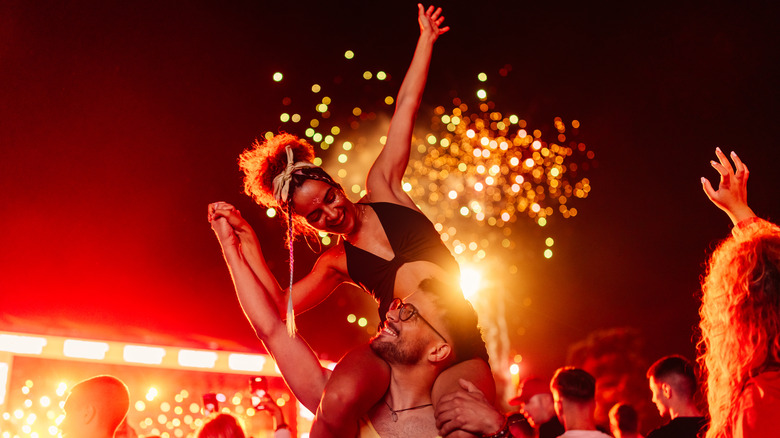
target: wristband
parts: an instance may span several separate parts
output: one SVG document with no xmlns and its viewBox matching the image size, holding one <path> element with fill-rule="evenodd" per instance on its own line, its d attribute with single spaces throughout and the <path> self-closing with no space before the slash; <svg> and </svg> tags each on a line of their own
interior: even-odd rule
<svg viewBox="0 0 780 438">
<path fill-rule="evenodd" d="M 514 436 L 510 432 L 509 428 L 508 419 L 505 418 L 503 425 L 500 429 L 492 434 L 482 435 L 483 438 L 508 438 Z"/>
</svg>

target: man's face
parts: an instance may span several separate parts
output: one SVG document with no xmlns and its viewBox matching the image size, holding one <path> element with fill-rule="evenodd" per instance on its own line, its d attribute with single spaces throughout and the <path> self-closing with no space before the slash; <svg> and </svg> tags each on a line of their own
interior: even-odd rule
<svg viewBox="0 0 780 438">
<path fill-rule="evenodd" d="M 424 359 L 431 341 L 438 339 L 440 335 L 436 334 L 433 324 L 441 324 L 436 311 L 430 300 L 426 298 L 425 293 L 418 291 L 406 298 L 403 302 L 410 306 L 403 309 L 396 307 L 387 312 L 386 319 L 380 330 L 370 342 L 372 350 L 389 363 L 411 365 L 419 362 Z M 407 313 L 414 308 L 414 314 L 405 321 L 402 317 L 402 313 Z"/>
<path fill-rule="evenodd" d="M 525 416 L 533 427 L 536 428 L 548 421 L 551 417 L 549 398 L 549 394 L 536 394 L 529 399 L 528 402 L 524 403 L 522 407 L 522 411 Z"/>
<path fill-rule="evenodd" d="M 649 386 L 652 392 L 652 401 L 656 406 L 658 410 L 660 415 L 663 417 L 669 414 L 668 401 L 669 400 L 666 396 L 663 391 L 663 383 L 656 381 L 654 377 L 650 377 L 649 382 Z"/>
<path fill-rule="evenodd" d="M 69 395 L 65 402 L 63 409 L 65 415 L 59 427 L 62 437 L 72 436 L 70 437 L 78 437 L 84 435 L 80 432 L 79 421 L 81 410 L 75 401 L 73 395 Z"/>
</svg>

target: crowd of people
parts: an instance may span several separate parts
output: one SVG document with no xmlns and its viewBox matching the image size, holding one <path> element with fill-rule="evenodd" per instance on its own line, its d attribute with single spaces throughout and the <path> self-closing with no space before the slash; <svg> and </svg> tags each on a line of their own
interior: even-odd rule
<svg viewBox="0 0 780 438">
<path fill-rule="evenodd" d="M 130 406 L 130 392 L 123 381 L 113 375 L 99 375 L 81 381 L 71 388 L 63 406 L 64 416 L 59 428 L 60 435 L 64 438 L 139 438 L 138 434 L 129 422 L 127 416 Z M 218 410 L 204 402 L 204 424 L 197 430 L 196 438 L 245 438 L 249 437 L 241 418 Z M 258 395 L 253 401 L 253 408 L 259 412 L 267 412 L 272 418 L 274 425 L 274 438 L 290 438 L 292 435 L 281 408 L 266 391 L 256 394 L 253 388 L 253 396 Z M 142 438 L 160 438 L 160 435 L 146 435 Z"/>
<path fill-rule="evenodd" d="M 447 32 L 440 8 L 418 6 L 419 39 L 396 100 L 396 106 L 384 147 L 366 175 L 366 196 L 354 203 L 324 169 L 313 164 L 313 146 L 288 133 L 258 142 L 240 156 L 246 192 L 263 206 L 276 208 L 287 222 L 290 276 L 283 287 L 271 273 L 255 233 L 236 208 L 222 201 L 208 205 L 208 218 L 220 244 L 241 305 L 256 334 L 274 358 L 294 396 L 315 414 L 310 437 L 526 437 L 555 438 L 641 437 L 638 412 L 628 403 L 617 403 L 609 410 L 609 425 L 598 425 L 594 417 L 597 390 L 596 379 L 585 369 L 563 366 L 549 379 L 525 378 L 516 397 L 508 401 L 520 411 L 506 414 L 495 408 L 495 388 L 476 314 L 459 287 L 459 266 L 430 222 L 402 188 L 402 178 L 409 161 L 412 133 L 436 39 Z M 659 414 L 670 422 L 648 433 L 647 438 L 682 437 L 730 438 L 778 436 L 780 391 L 780 227 L 758 218 L 747 205 L 748 169 L 734 152 L 730 159 L 718 148 L 712 164 L 721 177 L 717 189 L 702 177 L 705 194 L 734 221 L 733 233 L 712 253 L 702 284 L 700 356 L 697 363 L 677 355 L 660 358 L 647 371 L 648 386 Z M 295 330 L 294 315 L 317 305 L 342 283 L 357 285 L 376 299 L 382 324 L 370 343 L 346 354 L 332 372 L 320 365 L 317 356 Z M 128 409 L 128 390 L 116 377 L 100 376 L 75 385 L 65 405 L 66 419 L 62 425 L 63 436 L 112 437 Z M 320 256 L 311 272 L 294 282 L 293 241 L 321 232 L 333 234 L 340 240 Z M 219 413 L 202 427 L 198 437 L 242 438 L 246 435 L 234 417 Z M 290 436 L 283 418 L 277 420 L 277 437 Z M 706 394 L 707 408 L 698 407 L 694 396 L 701 390 Z"/>
</svg>

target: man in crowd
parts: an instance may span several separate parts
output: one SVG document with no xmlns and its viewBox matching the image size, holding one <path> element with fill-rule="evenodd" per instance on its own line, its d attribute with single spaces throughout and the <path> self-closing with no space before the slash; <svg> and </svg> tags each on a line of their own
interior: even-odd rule
<svg viewBox="0 0 780 438">
<path fill-rule="evenodd" d="M 647 438 L 663 438 L 667 437 L 696 438 L 700 430 L 705 429 L 707 422 L 693 400 L 697 390 L 697 381 L 693 366 L 686 358 L 678 355 L 662 357 L 652 365 L 647 372 L 650 388 L 653 394 L 652 399 L 659 411 L 660 416 L 672 419 L 669 423 L 654 430 L 648 434 Z"/>
<path fill-rule="evenodd" d="M 395 299 L 388 312 L 386 320 L 370 344 L 371 349 L 390 366 L 390 385 L 383 398 L 370 409 L 360 422 L 358 436 L 362 438 L 373 438 L 385 436 L 439 437 L 432 404 L 432 390 L 437 377 L 452 365 L 462 360 L 477 357 L 488 358 L 477 322 L 476 312 L 464 298 L 454 295 L 451 286 L 435 279 L 427 279 L 420 283 L 419 288 L 403 300 Z M 299 336 L 290 337 L 284 322 L 280 318 L 273 303 L 252 278 L 247 266 L 238 263 L 233 251 L 224 251 L 233 275 L 240 304 L 258 336 L 274 358 L 293 394 L 312 412 L 318 410 L 319 400 L 331 372 L 321 366 L 317 357 L 311 349 Z M 479 382 L 482 387 L 495 387 L 492 378 L 490 382 Z M 463 431 L 451 430 L 457 435 L 463 436 Z M 240 281 L 247 278 L 251 281 Z"/>
<path fill-rule="evenodd" d="M 80 382 L 73 387 L 64 404 L 65 416 L 60 426 L 61 435 L 65 438 L 113 438 L 115 432 L 126 416 L 129 408 L 129 392 L 126 385 L 122 381 L 115 377 L 107 375 L 99 375 Z"/>
<path fill-rule="evenodd" d="M 562 422 L 566 431 L 560 438 L 610 438 L 610 436 L 601 432 L 596 429 L 594 417 L 595 407 L 595 378 L 584 370 L 572 367 L 562 367 L 557 370 L 550 384 L 554 402 L 555 411 Z"/>
<path fill-rule="evenodd" d="M 518 395 L 510 400 L 508 404 L 519 406 L 531 425 L 538 430 L 538 434 L 539 438 L 554 438 L 562 435 L 565 431 L 555 412 L 552 393 L 551 394 L 549 383 L 533 376 L 524 380 L 520 385 Z"/>
<path fill-rule="evenodd" d="M 643 438 L 641 434 L 638 431 L 639 424 L 637 411 L 630 405 L 625 403 L 617 403 L 609 410 L 610 427 L 610 431 L 615 438 Z"/>
</svg>

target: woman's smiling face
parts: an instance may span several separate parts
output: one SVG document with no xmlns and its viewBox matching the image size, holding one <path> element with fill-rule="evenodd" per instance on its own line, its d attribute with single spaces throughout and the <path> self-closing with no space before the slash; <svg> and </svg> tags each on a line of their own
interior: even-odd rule
<svg viewBox="0 0 780 438">
<path fill-rule="evenodd" d="M 357 211 L 355 206 L 346 196 L 342 190 L 322 181 L 312 179 L 308 179 L 295 190 L 292 201 L 294 212 L 305 219 L 311 226 L 320 231 L 343 235 L 349 234 L 355 227 L 357 220 Z"/>
</svg>

